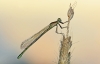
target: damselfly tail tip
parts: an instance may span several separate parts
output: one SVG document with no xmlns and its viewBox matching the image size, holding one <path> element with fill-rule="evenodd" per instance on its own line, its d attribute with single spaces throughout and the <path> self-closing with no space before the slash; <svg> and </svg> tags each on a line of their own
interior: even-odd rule
<svg viewBox="0 0 100 64">
<path fill-rule="evenodd" d="M 23 56 L 21 55 L 20 55 L 16 58 L 19 59 Z"/>
</svg>

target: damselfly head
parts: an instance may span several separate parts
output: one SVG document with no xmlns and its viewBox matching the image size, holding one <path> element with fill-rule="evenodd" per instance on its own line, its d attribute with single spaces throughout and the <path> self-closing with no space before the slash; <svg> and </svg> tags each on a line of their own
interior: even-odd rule
<svg viewBox="0 0 100 64">
<path fill-rule="evenodd" d="M 58 22 L 63 24 L 62 20 L 60 19 L 62 18 L 58 18 L 57 20 Z"/>
</svg>

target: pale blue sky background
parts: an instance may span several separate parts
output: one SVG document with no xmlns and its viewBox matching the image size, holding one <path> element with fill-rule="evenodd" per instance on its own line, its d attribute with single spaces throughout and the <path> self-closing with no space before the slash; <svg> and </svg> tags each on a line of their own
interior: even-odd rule
<svg viewBox="0 0 100 64">
<path fill-rule="evenodd" d="M 20 48 L 20 46 L 21 42 L 33 35 L 46 26 L 51 22 L 55 21 L 56 19 L 60 17 L 62 20 L 62 21 L 66 21 L 67 19 L 67 12 L 69 8 L 69 4 L 72 3 L 72 4 L 76 1 L 74 0 L 0 0 L 0 64 L 17 64 L 21 63 L 26 64 L 34 64 L 32 63 L 39 64 L 53 64 L 53 61 L 57 62 L 58 51 L 60 43 L 61 37 L 62 39 L 61 35 L 57 35 L 55 32 L 55 28 L 54 28 L 47 33 L 41 38 L 31 47 L 26 52 L 21 59 L 17 60 L 17 56 L 23 51 Z M 72 55 L 71 64 L 100 64 L 99 58 L 100 60 L 100 28 L 99 30 L 100 24 L 100 1 L 98 0 L 75 0 L 77 1 L 77 5 L 75 9 L 75 14 L 70 24 L 70 35 L 72 36 L 73 42 L 73 43 L 78 42 L 78 43 L 72 45 L 71 51 L 73 51 Z M 60 32 L 64 32 L 67 30 L 61 30 L 59 29 Z M 67 24 L 63 25 L 64 26 Z M 73 50 L 74 48 L 74 52 Z"/>
</svg>

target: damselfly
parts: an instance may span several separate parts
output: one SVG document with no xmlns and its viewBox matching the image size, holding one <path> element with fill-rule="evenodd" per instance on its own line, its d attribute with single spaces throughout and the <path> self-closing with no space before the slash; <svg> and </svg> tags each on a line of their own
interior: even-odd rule
<svg viewBox="0 0 100 64">
<path fill-rule="evenodd" d="M 21 58 L 25 51 L 33 44 L 43 35 L 48 31 L 54 27 L 56 26 L 56 33 L 59 34 L 64 34 L 62 33 L 58 33 L 57 28 L 58 28 L 58 24 L 62 30 L 62 28 L 66 28 L 67 27 L 63 27 L 59 24 L 61 23 L 62 24 L 65 24 L 60 20 L 62 19 L 58 18 L 57 21 L 52 22 L 47 26 L 37 33 L 35 34 L 31 37 L 23 42 L 22 41 L 21 48 L 22 49 L 24 49 L 21 54 L 17 57 L 17 59 Z"/>
</svg>

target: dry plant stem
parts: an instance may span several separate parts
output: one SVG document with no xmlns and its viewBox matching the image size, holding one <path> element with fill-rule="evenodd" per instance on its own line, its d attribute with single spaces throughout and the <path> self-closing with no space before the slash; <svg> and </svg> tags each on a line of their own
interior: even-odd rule
<svg viewBox="0 0 100 64">
<path fill-rule="evenodd" d="M 65 39 L 65 35 L 63 35 L 63 40 L 61 42 L 61 46 L 60 51 L 58 64 L 70 64 L 70 57 L 71 55 L 69 51 L 70 47 L 71 47 L 70 42 L 71 42 L 70 38 L 72 38 L 68 35 L 69 33 L 69 26 L 70 20 L 67 25 L 67 34 Z"/>
<path fill-rule="evenodd" d="M 69 36 L 69 27 L 70 21 L 68 17 L 68 19 L 67 29 L 66 38 Z"/>
</svg>

